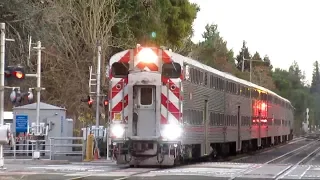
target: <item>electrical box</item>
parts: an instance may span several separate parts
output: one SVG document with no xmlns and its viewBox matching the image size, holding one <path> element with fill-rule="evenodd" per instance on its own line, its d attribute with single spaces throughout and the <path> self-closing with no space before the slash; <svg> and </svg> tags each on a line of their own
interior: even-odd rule
<svg viewBox="0 0 320 180">
<path fill-rule="evenodd" d="M 11 128 L 7 125 L 3 125 L 1 126 L 0 127 L 0 143 L 1 145 L 8 144 L 9 142 L 9 137 L 10 129 L 8 128 Z"/>
</svg>

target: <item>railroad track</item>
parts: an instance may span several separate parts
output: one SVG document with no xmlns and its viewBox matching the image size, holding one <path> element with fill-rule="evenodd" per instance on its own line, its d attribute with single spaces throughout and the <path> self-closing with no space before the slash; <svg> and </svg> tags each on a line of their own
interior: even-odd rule
<svg viewBox="0 0 320 180">
<path fill-rule="evenodd" d="M 282 144 L 275 146 L 263 149 L 258 151 L 252 152 L 248 154 L 226 158 L 227 159 L 221 159 L 218 161 L 226 161 L 241 160 L 239 159 L 244 160 L 249 157 L 251 157 L 257 154 L 261 154 L 266 153 L 271 151 L 275 148 L 282 148 L 286 146 L 287 145 L 293 145 L 300 141 L 304 140 L 306 138 L 298 138 L 288 143 Z M 285 154 L 278 156 L 275 158 L 264 163 L 263 164 L 281 163 L 285 158 L 291 157 L 295 155 L 299 152 L 307 149 L 303 149 L 305 148 L 312 149 L 310 148 L 315 146 L 309 146 L 312 144 L 316 143 L 316 141 L 312 141 L 307 143 L 307 144 Z M 123 170 L 129 169 L 139 169 L 139 171 L 135 173 L 133 173 L 127 176 L 119 178 L 115 178 L 114 180 L 126 180 L 132 178 L 130 177 L 148 173 L 152 171 L 167 169 L 171 169 L 169 168 L 131 168 L 127 167 L 129 168 L 123 168 Z M 85 175 L 68 179 L 69 180 L 80 180 L 88 178 L 86 177 L 94 176 L 94 174 L 87 174 L 89 175 Z M 194 161 L 175 166 L 176 167 L 180 167 L 186 165 L 190 165 L 198 163 L 198 161 Z M 303 162 L 307 161 L 305 159 Z"/>
<path fill-rule="evenodd" d="M 231 177 L 229 180 L 233 180 L 247 173 L 253 172 L 254 171 L 263 166 L 269 165 L 272 164 L 290 164 L 290 165 L 276 176 L 275 179 L 279 179 L 282 178 L 287 175 L 300 165 L 308 164 L 316 154 L 320 152 L 320 148 L 319 146 L 320 144 L 319 139 L 315 139 L 307 144 L 281 155 L 274 158 L 270 160 L 266 161 L 259 166 L 256 166 L 258 167 L 252 169 L 248 169 L 236 175 Z"/>
</svg>

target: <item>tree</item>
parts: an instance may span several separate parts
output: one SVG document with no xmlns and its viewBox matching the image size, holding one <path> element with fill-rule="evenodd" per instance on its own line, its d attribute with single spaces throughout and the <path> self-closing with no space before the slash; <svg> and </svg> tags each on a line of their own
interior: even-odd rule
<svg viewBox="0 0 320 180">
<path fill-rule="evenodd" d="M 132 48 L 135 44 L 143 42 L 153 42 L 157 45 L 166 45 L 172 48 L 181 49 L 182 52 L 189 53 L 184 49 L 185 41 L 190 44 L 185 48 L 189 50 L 192 45 L 189 40 L 192 34 L 192 23 L 199 9 L 196 4 L 192 4 L 185 0 L 176 1 L 174 0 L 139 0 L 135 1 L 117 0 L 90 1 L 82 0 L 61 0 L 53 1 L 49 0 L 37 1 L 11 0 L 13 1 L 5 1 L 0 3 L 0 19 L 8 24 L 8 35 L 13 35 L 16 40 L 13 48 L 8 48 L 7 55 L 9 57 L 14 56 L 11 62 L 16 63 L 20 59 L 25 60 L 28 56 L 28 35 L 32 35 L 34 40 L 40 40 L 46 48 L 43 52 L 42 60 L 43 64 L 43 77 L 42 82 L 46 90 L 42 95 L 46 102 L 61 106 L 65 106 L 68 110 L 68 116 L 72 117 L 77 122 L 84 118 L 93 120 L 86 115 L 92 111 L 83 104 L 79 104 L 79 100 L 88 94 L 88 82 L 89 78 L 88 65 L 96 66 L 97 44 L 102 45 L 102 67 L 106 67 L 109 57 L 120 50 L 125 49 Z M 36 56 L 33 52 L 31 55 L 31 65 L 29 71 L 35 71 Z M 102 76 L 102 82 L 103 90 L 105 90 L 108 84 L 105 76 Z M 156 37 L 150 38 L 151 32 L 156 32 Z M 105 74 L 105 68 L 102 68 L 101 74 Z M 31 82 L 25 87 L 29 87 L 35 82 Z M 26 64 L 23 60 L 21 64 Z"/>
<path fill-rule="evenodd" d="M 128 21 L 125 21 L 114 27 L 115 34 L 119 37 L 123 37 L 124 34 L 128 36 L 127 32 L 123 33 L 122 31 L 128 29 L 132 34 L 136 43 L 152 45 L 164 45 L 173 48 L 181 47 L 185 41 L 192 33 L 192 24 L 199 10 L 198 5 L 191 3 L 187 0 L 178 0 L 180 1 L 172 0 L 139 0 L 133 1 L 121 0 L 118 8 L 122 17 L 127 17 Z M 151 37 L 152 31 L 157 36 Z"/>
<path fill-rule="evenodd" d="M 251 57 L 248 47 L 247 48 L 246 43 L 247 42 L 243 41 L 243 45 L 241 50 L 237 56 L 236 58 L 237 62 L 237 67 L 241 72 L 242 70 L 242 64 L 244 61 L 244 70 L 248 70 L 249 72 L 250 66 L 249 61 L 246 61 L 246 59 L 251 59 Z"/>
<path fill-rule="evenodd" d="M 309 92 L 310 92 L 309 88 L 305 86 L 304 82 L 303 82 L 305 78 L 299 67 L 299 66 L 295 60 L 291 66 L 290 66 L 288 71 L 277 68 L 275 70 L 272 74 L 273 79 L 275 83 L 277 90 L 278 88 L 277 93 L 283 97 L 284 97 L 291 101 L 291 102 L 295 109 L 294 113 L 295 117 L 295 131 L 297 132 L 301 126 L 302 121 L 305 119 L 305 112 L 306 108 L 310 108 L 312 112 L 315 112 L 314 108 L 314 103 L 312 99 L 313 99 Z M 310 116 L 310 118 L 314 118 L 314 114 L 313 116 Z M 309 120 L 313 121 L 315 120 L 311 119 Z"/>
<path fill-rule="evenodd" d="M 312 79 L 311 87 L 310 89 L 311 93 L 320 93 L 320 77 L 319 66 L 318 61 L 315 61 L 313 70 Z"/>
<path fill-rule="evenodd" d="M 221 37 L 216 24 L 207 24 L 205 28 L 205 32 L 201 35 L 204 39 L 204 41 L 200 42 L 195 46 L 193 50 L 189 55 L 191 57 L 198 60 L 207 65 L 216 68 L 216 69 L 234 74 L 234 69 L 235 71 L 234 64 L 233 52 L 232 50 L 228 50 L 227 46 L 227 42 Z"/>
</svg>

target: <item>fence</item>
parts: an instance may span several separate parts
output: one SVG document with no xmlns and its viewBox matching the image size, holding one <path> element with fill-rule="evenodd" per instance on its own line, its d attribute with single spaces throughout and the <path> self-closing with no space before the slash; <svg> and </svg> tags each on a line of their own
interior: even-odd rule
<svg viewBox="0 0 320 180">
<path fill-rule="evenodd" d="M 45 140 L 40 140 L 40 151 L 41 159 L 48 159 L 53 160 L 58 159 L 79 160 L 83 160 L 85 152 L 85 145 L 82 137 L 50 137 Z M 20 158 L 31 158 L 33 153 L 35 150 L 36 141 L 32 140 L 25 136 L 26 137 L 19 137 L 15 138 L 16 142 L 12 147 L 8 145 L 4 147 L 4 154 L 7 158 L 11 156 L 13 159 Z M 81 156 L 81 159 L 78 157 Z"/>
</svg>

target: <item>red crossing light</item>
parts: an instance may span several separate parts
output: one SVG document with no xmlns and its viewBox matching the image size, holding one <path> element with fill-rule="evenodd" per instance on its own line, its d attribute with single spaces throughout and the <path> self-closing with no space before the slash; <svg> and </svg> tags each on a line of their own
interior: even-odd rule
<svg viewBox="0 0 320 180">
<path fill-rule="evenodd" d="M 93 101 L 90 96 L 86 97 L 89 99 L 87 100 L 89 108 L 91 108 L 93 103 Z"/>
<path fill-rule="evenodd" d="M 104 106 L 107 106 L 108 104 L 108 100 L 104 100 Z"/>
<path fill-rule="evenodd" d="M 25 78 L 25 76 L 24 67 L 20 66 L 6 66 L 5 69 L 5 78 L 9 79 L 8 80 L 12 78 L 19 79 L 20 79 L 20 80 Z"/>
<path fill-rule="evenodd" d="M 18 79 L 22 79 L 26 76 L 25 75 L 23 72 L 19 71 L 14 71 L 13 73 L 14 77 L 16 77 Z"/>
</svg>

